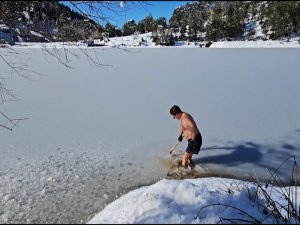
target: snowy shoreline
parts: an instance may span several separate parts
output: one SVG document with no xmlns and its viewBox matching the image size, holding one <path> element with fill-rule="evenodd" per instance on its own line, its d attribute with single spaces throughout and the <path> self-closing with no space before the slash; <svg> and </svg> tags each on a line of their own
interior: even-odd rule
<svg viewBox="0 0 300 225">
<path fill-rule="evenodd" d="M 239 221 L 260 222 L 268 224 L 275 223 L 282 220 L 274 218 L 272 214 L 266 216 L 264 205 L 266 204 L 263 194 L 259 193 L 260 189 L 270 193 L 271 198 L 278 199 L 278 204 L 284 205 L 280 189 L 274 187 L 270 185 L 267 187 L 260 187 L 250 182 L 246 182 L 237 180 L 213 177 L 213 178 L 190 179 L 180 180 L 181 181 L 163 179 L 152 185 L 143 187 L 130 192 L 111 203 L 92 219 L 87 224 L 113 224 L 117 223 L 160 224 L 170 223 L 177 224 L 191 224 L 196 223 L 215 224 L 228 218 Z M 296 218 L 290 217 L 287 221 L 294 223 Z M 299 194 L 300 189 L 296 187 L 294 191 Z M 251 195 L 255 196 L 258 194 L 257 198 L 251 199 Z M 284 209 L 281 214 L 285 215 Z"/>
<path fill-rule="evenodd" d="M 24 47 L 33 48 L 78 48 L 76 47 L 85 48 L 123 48 L 187 48 L 300 48 L 300 37 L 287 38 L 279 40 L 255 40 L 251 41 L 247 40 L 239 41 L 223 41 L 211 42 L 209 46 L 205 47 L 208 42 L 180 41 L 175 41 L 175 46 L 167 46 L 157 45 L 153 42 L 152 38 L 152 34 L 150 31 L 149 33 L 127 36 L 119 37 L 115 37 L 111 38 L 107 41 L 100 40 L 96 39 L 91 41 L 65 42 L 36 43 L 32 42 L 16 42 L 15 46 L 11 46 L 14 48 Z M 2 47 L 9 47 L 9 45 L 2 45 Z M 93 45 L 89 46 L 87 44 L 91 42 Z"/>
<path fill-rule="evenodd" d="M 208 47 L 201 47 L 193 42 L 191 43 L 186 42 L 186 43 L 182 45 L 168 46 L 157 46 L 153 45 L 147 46 L 141 46 L 129 45 L 123 46 L 120 44 L 111 44 L 104 46 L 100 46 L 88 47 L 87 45 L 79 43 L 18 43 L 12 48 L 70 48 L 84 48 L 88 49 L 101 48 L 114 48 L 116 47 L 121 49 L 132 48 L 168 48 L 199 48 L 208 49 Z M 291 42 L 283 41 L 263 41 L 259 42 L 255 41 L 234 41 L 230 42 L 215 42 L 211 44 L 209 48 L 213 49 L 214 48 L 271 48 L 300 48 L 300 44 L 296 41 L 289 41 Z"/>
</svg>

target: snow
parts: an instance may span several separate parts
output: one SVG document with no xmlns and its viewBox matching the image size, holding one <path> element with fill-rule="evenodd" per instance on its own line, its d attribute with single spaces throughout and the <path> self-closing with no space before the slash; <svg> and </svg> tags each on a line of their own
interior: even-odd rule
<svg viewBox="0 0 300 225">
<path fill-rule="evenodd" d="M 28 12 L 27 11 L 23 11 L 23 13 L 26 19 L 30 20 L 30 17 Z"/>
<path fill-rule="evenodd" d="M 32 31 L 30 31 L 31 34 L 39 37 L 43 37 L 44 36 L 36 32 Z"/>
<path fill-rule="evenodd" d="M 166 46 L 156 45 L 152 40 L 152 32 L 143 34 L 136 34 L 128 36 L 116 37 L 109 38 L 109 41 L 101 41 L 97 39 L 93 40 L 95 44 L 105 44 L 105 46 L 101 46 L 100 48 L 160 48 L 197 48 L 201 47 L 205 48 L 205 44 L 208 42 L 201 42 L 179 41 L 175 42 L 175 46 Z M 241 41 L 224 41 L 212 42 L 209 48 L 300 48 L 300 43 L 299 37 L 293 37 L 289 39 L 275 40 L 267 40 Z M 84 48 L 88 46 L 83 40 L 78 42 L 66 42 L 38 43 L 18 42 L 15 47 L 46 48 L 79 48 L 77 47 Z M 255 37 L 261 37 L 261 31 L 257 25 Z M 37 36 L 39 34 L 33 33 Z"/>
<path fill-rule="evenodd" d="M 4 24 L 0 24 L 0 29 L 3 29 L 8 30 L 10 28 Z"/>
<path fill-rule="evenodd" d="M 212 177 L 179 180 L 165 179 L 160 179 L 152 184 L 135 189 L 131 191 L 122 193 L 114 200 L 113 194 L 118 191 L 118 187 L 103 194 L 103 198 L 111 202 L 101 211 L 102 202 L 97 202 L 99 211 L 87 222 L 91 224 L 98 223 L 202 223 L 217 224 L 221 218 L 252 220 L 246 213 L 250 215 L 263 223 L 275 223 L 276 219 L 270 215 L 267 218 L 263 211 L 266 201 L 261 194 L 255 201 L 249 197 L 260 190 L 255 184 L 235 179 Z M 69 150 L 57 149 L 58 155 L 45 163 L 36 167 L 28 162 L 24 168 L 22 158 L 18 159 L 15 170 L 15 174 L 8 172 L 0 172 L 1 188 L 0 198 L 2 203 L 0 210 L 0 222 L 11 223 L 15 212 L 22 222 L 41 222 L 40 218 L 33 218 L 31 209 L 39 209 L 34 212 L 37 217 L 43 217 L 47 211 L 51 210 L 49 218 L 44 216 L 44 221 L 51 221 L 58 217 L 63 217 L 63 211 L 74 211 L 73 215 L 85 210 L 87 215 L 95 200 L 88 194 L 92 191 L 98 196 L 102 180 L 114 180 L 119 183 L 123 180 L 135 181 L 132 177 L 147 179 L 141 175 L 142 166 L 133 168 L 132 163 L 126 165 L 120 164 L 120 168 L 133 176 L 131 177 L 111 176 L 118 173 L 118 169 L 108 162 L 117 161 L 118 156 L 111 156 L 101 155 L 104 161 L 99 161 L 90 152 L 78 155 L 72 146 Z M 161 98 L 161 92 L 153 93 L 150 87 L 157 86 L 169 93 L 166 83 L 171 83 L 171 79 L 164 83 L 157 78 L 162 75 L 153 68 L 154 72 L 149 76 L 142 77 L 143 72 L 146 73 L 143 68 L 135 68 L 135 73 L 124 72 L 126 76 L 120 78 L 115 74 L 99 78 L 102 83 L 86 74 L 85 81 L 89 81 L 90 88 L 84 99 L 84 93 L 74 94 L 78 92 L 78 83 L 73 81 L 79 78 L 75 76 L 70 80 L 60 80 L 61 89 L 53 80 L 49 97 L 53 96 L 57 99 L 51 104 L 44 100 L 45 105 L 37 107 L 44 109 L 40 115 L 45 115 L 53 110 L 52 105 L 59 104 L 58 98 L 64 104 L 62 96 L 67 96 L 71 99 L 80 102 L 82 108 L 94 110 L 93 114 L 82 115 L 82 111 L 78 112 L 78 106 L 74 103 L 72 112 L 62 107 L 60 111 L 69 111 L 70 122 L 65 126 L 61 125 L 55 132 L 60 134 L 58 130 L 62 130 L 66 127 L 74 128 L 69 136 L 76 136 L 77 126 L 82 128 L 89 138 L 97 139 L 89 133 L 93 128 L 97 131 L 97 135 L 104 137 L 100 130 L 94 128 L 91 124 L 85 128 L 81 121 L 74 119 L 77 112 L 80 118 L 84 117 L 89 123 L 89 117 L 94 122 L 100 119 L 93 115 L 102 112 L 103 120 L 101 126 L 106 128 L 107 135 L 116 133 L 104 120 L 110 118 L 120 122 L 119 118 L 136 119 L 128 116 L 128 112 L 120 112 L 124 107 L 117 108 L 114 102 L 127 100 L 136 95 L 135 90 L 139 91 L 141 98 L 158 95 L 157 99 Z M 206 96 L 207 102 L 202 99 L 206 107 L 207 114 L 217 111 L 215 107 L 209 108 L 210 98 L 220 104 L 237 93 L 247 96 L 252 96 L 241 100 L 247 102 L 248 109 L 254 119 L 248 118 L 249 122 L 246 125 L 261 126 L 250 122 L 261 120 L 261 124 L 269 122 L 270 126 L 263 127 L 268 131 L 272 125 L 276 128 L 272 118 L 278 122 L 279 129 L 274 129 L 274 133 L 279 130 L 283 131 L 289 130 L 288 122 L 293 123 L 298 126 L 299 122 L 293 113 L 297 114 L 299 106 L 290 104 L 290 102 L 297 102 L 299 94 L 297 87 L 299 78 L 292 71 L 287 80 L 285 74 L 274 74 L 275 79 L 271 80 L 265 73 L 256 66 L 260 63 L 256 61 L 251 67 L 256 68 L 253 77 L 244 80 L 239 76 L 234 76 L 235 84 L 227 78 L 213 77 L 217 72 L 211 72 L 215 68 L 210 68 L 210 73 L 202 74 L 203 82 L 198 82 L 197 75 L 191 77 L 201 85 L 199 86 L 190 86 L 191 90 L 202 89 L 204 94 L 209 91 L 204 86 L 210 84 L 211 89 L 215 87 L 214 81 L 218 80 L 223 86 L 216 89 L 211 94 Z M 290 139 L 278 140 L 274 143 L 269 144 L 265 142 L 248 142 L 243 145 L 228 138 L 232 133 L 230 127 L 221 126 L 216 129 L 216 125 L 210 132 L 217 136 L 218 132 L 222 133 L 224 139 L 228 140 L 227 145 L 222 142 L 218 143 L 215 139 L 214 144 L 222 144 L 227 151 L 228 157 L 232 157 L 237 149 L 243 149 L 246 156 L 271 152 L 272 149 L 278 149 L 284 153 L 290 154 L 288 150 L 297 151 L 299 144 L 299 128 L 295 137 Z M 151 41 L 151 33 L 130 36 L 111 38 L 104 47 L 94 47 L 98 48 L 197 48 L 204 43 L 198 43 L 182 41 L 171 47 L 157 46 Z M 274 41 L 246 41 L 214 42 L 209 48 L 300 48 L 299 37 L 288 40 Z M 239 106 L 239 101 L 234 98 L 230 98 L 233 111 L 221 106 L 223 116 L 215 117 L 224 123 L 230 114 L 233 115 L 237 132 L 243 130 L 243 110 Z M 88 48 L 84 42 L 68 43 L 26 43 L 20 42 L 11 48 L 78 48 Z M 275 200 L 283 205 L 286 204 L 280 188 L 270 185 L 265 189 Z M 106 148 L 110 151 L 122 149 L 117 143 L 111 143 L 108 149 L 98 138 L 102 148 Z M 150 118 L 155 112 L 148 113 L 145 109 L 140 119 L 144 121 Z M 256 99 L 260 99 L 263 103 L 257 107 L 258 115 L 250 111 L 256 104 Z M 19 142 L 16 146 L 12 144 L 3 157 L 13 153 L 18 146 Z M 277 82 L 289 88 L 293 80 L 294 84 L 288 93 L 285 88 L 281 89 Z M 36 123 L 35 129 L 42 135 L 42 123 Z M 268 96 L 272 93 L 277 93 L 274 102 L 269 102 Z M 140 147 L 139 143 L 150 144 L 146 142 L 142 142 L 142 138 L 136 138 L 136 149 Z M 74 219 L 66 216 L 64 222 L 79 223 Z M 53 115 L 52 122 L 56 120 L 62 123 L 67 121 Z M 89 105 L 87 100 L 92 96 L 99 98 Z M 124 58 L 117 58 L 118 63 L 129 64 Z M 104 107 L 108 111 L 95 110 L 97 104 Z M 115 126 L 124 134 L 123 126 L 116 122 Z M 185 93 L 182 101 L 180 96 L 175 99 L 182 102 L 190 95 Z M 39 84 L 40 93 L 46 92 L 47 88 Z M 133 59 L 139 65 L 145 56 Z M 172 74 L 174 78 L 173 82 L 180 79 L 181 75 Z M 271 65 L 275 71 L 281 68 L 278 64 Z M 144 104 L 135 102 L 131 104 L 144 108 Z M 50 136 L 55 137 L 48 124 L 47 128 Z M 21 133 L 22 129 L 28 129 L 31 133 L 34 129 L 26 127 L 16 131 Z M 205 152 L 207 158 L 216 156 L 209 152 Z M 224 66 L 224 72 L 227 61 L 223 65 L 219 57 L 219 67 Z M 203 121 L 203 128 L 207 122 L 213 127 L 212 118 L 209 122 Z M 68 141 L 68 134 L 63 134 L 61 138 Z M 41 63 L 48 72 L 50 65 Z M 43 141 L 42 136 L 37 135 L 34 139 Z M 98 146 L 88 146 L 88 150 L 95 148 L 98 152 Z M 249 170 L 248 164 L 253 158 L 245 163 L 245 169 Z M 58 207 L 62 215 L 53 213 Z M 79 196 L 87 195 L 85 203 Z M 159 64 L 161 71 L 169 71 Z M 268 107 L 276 109 L 272 113 L 268 111 Z M 229 205 L 237 208 L 245 213 L 241 214 L 237 209 L 229 207 Z M 280 115 L 284 115 L 281 120 L 286 120 L 285 124 L 281 123 Z M 149 105 L 153 104 L 153 99 L 149 97 Z M 33 152 L 30 146 L 23 149 Z M 234 59 L 233 54 L 229 54 L 225 56 Z M 31 87 L 22 84 L 28 91 Z M 299 188 L 289 187 L 296 190 L 299 195 Z M 233 91 L 222 93 L 224 89 Z M 265 110 L 266 114 L 260 114 L 261 110 Z M 113 83 L 114 91 L 109 90 Z M 132 86 L 126 84 L 127 78 Z M 291 66 L 296 64 L 290 59 Z M 279 161 L 285 160 L 278 155 Z M 112 103 L 106 105 L 109 98 Z M 92 84 L 97 85 L 97 89 L 93 88 Z M 100 89 L 102 96 L 97 96 Z M 41 121 L 49 120 L 46 116 Z M 87 180 L 94 180 L 87 185 Z M 102 43 L 97 39 L 94 43 Z M 202 58 L 204 65 L 208 63 Z M 87 73 L 84 69 L 79 73 Z M 36 94 L 37 99 L 43 97 Z M 168 55 L 161 57 L 166 60 Z M 285 113 L 289 112 L 287 120 Z M 263 85 L 269 84 L 268 89 Z M 237 148 L 229 149 L 232 145 Z M 165 117 L 158 122 L 165 121 Z M 143 85 L 146 81 L 149 86 Z M 138 133 L 135 129 L 132 134 Z M 222 129 L 228 130 L 226 134 Z M 232 135 L 237 139 L 241 137 Z M 174 86 L 180 86 L 180 82 Z M 255 91 L 249 90 L 255 87 Z M 280 107 L 274 107 L 278 103 Z M 37 118 L 37 114 L 31 117 Z M 43 149 L 37 147 L 37 151 Z M 67 179 L 67 187 L 64 183 Z M 259 208 L 257 203 L 262 204 Z M 91 74 L 93 69 L 89 68 Z M 147 81 L 141 79 L 146 77 Z M 195 111 L 200 112 L 197 107 Z M 71 88 L 77 91 L 72 92 Z M 186 70 L 182 68 L 182 73 Z M 251 126 L 246 129 L 251 130 Z M 20 179 L 25 179 L 25 183 Z M 42 201 L 42 206 L 38 203 Z M 292 219 L 290 223 L 295 223 Z M 205 68 L 201 65 L 204 72 Z M 64 86 L 65 81 L 68 85 Z M 160 132 L 154 129 L 156 133 Z M 83 136 L 82 132 L 78 133 Z M 161 112 L 156 117 L 160 116 Z"/>
<path fill-rule="evenodd" d="M 209 48 L 299 48 L 300 46 L 300 45 L 297 40 L 291 41 L 266 41 L 260 40 L 258 41 L 232 41 L 230 42 L 222 41 L 211 44 L 213 45 Z"/>
<path fill-rule="evenodd" d="M 236 219 L 242 221 L 250 221 L 253 223 L 260 221 L 264 224 L 270 224 L 275 223 L 276 218 L 272 216 L 266 216 L 263 211 L 267 207 L 265 199 L 260 195 L 256 200 L 250 199 L 258 190 L 256 185 L 248 182 L 222 178 L 200 178 L 198 179 L 172 180 L 163 179 L 152 185 L 143 187 L 130 192 L 116 200 L 110 204 L 90 221 L 89 224 L 115 224 L 119 223 L 124 224 L 184 224 L 217 224 L 222 219 Z M 278 188 L 270 186 L 262 189 L 269 193 L 272 198 L 283 205 L 287 203 L 281 200 L 283 195 Z M 297 188 L 298 195 L 300 189 Z M 292 218 L 289 222 L 294 222 Z M 283 215 L 287 215 L 282 212 Z M 262 205 L 257 204 L 258 202 Z"/>
</svg>

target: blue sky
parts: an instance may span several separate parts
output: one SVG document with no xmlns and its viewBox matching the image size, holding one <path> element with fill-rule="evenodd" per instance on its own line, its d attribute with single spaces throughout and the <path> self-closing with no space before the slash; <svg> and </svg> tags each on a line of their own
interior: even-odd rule
<svg viewBox="0 0 300 225">
<path fill-rule="evenodd" d="M 118 14 L 110 12 L 103 12 L 111 18 L 109 21 L 112 24 L 122 28 L 123 26 L 128 20 L 133 19 L 137 23 L 144 18 L 150 14 L 156 19 L 162 16 L 166 18 L 168 23 L 172 15 L 175 8 L 181 6 L 193 1 L 125 1 L 125 4 L 122 8 L 119 3 L 122 1 L 115 1 L 118 2 L 119 7 L 118 11 L 121 12 Z M 69 6 L 66 2 L 61 2 Z M 104 24 L 100 22 L 102 25 L 106 25 Z M 74 8 L 70 7 L 75 11 Z"/>
<path fill-rule="evenodd" d="M 129 11 L 126 14 L 126 18 L 119 18 L 122 20 L 120 21 L 121 27 L 124 23 L 124 19 L 126 23 L 129 19 L 134 19 L 137 23 L 141 20 L 143 19 L 151 13 L 151 14 L 155 20 L 156 19 L 162 16 L 166 17 L 167 21 L 168 22 L 172 15 L 174 10 L 176 7 L 185 5 L 189 1 L 147 1 L 139 4 L 137 3 L 134 4 L 138 7 L 134 8 L 131 6 Z"/>
</svg>

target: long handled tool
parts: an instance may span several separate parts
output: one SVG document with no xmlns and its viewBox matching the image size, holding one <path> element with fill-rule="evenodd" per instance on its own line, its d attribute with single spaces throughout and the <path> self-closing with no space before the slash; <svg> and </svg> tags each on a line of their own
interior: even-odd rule
<svg viewBox="0 0 300 225">
<path fill-rule="evenodd" d="M 176 148 L 177 146 L 180 142 L 178 141 L 177 142 L 173 147 L 170 152 L 171 155 L 172 153 Z"/>
</svg>

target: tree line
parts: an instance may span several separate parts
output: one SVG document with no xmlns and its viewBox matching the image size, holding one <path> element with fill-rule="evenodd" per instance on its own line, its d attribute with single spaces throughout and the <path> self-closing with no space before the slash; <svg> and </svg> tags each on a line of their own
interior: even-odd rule
<svg viewBox="0 0 300 225">
<path fill-rule="evenodd" d="M 170 43 L 175 40 L 204 41 L 214 41 L 251 40 L 259 39 L 266 40 L 272 40 L 291 37 L 291 35 L 300 36 L 300 1 L 198 1 L 200 2 L 188 3 L 183 6 L 174 9 L 173 13 L 167 24 L 166 17 L 160 17 L 156 19 L 149 15 L 137 23 L 131 20 L 124 24 L 121 30 L 115 26 L 108 23 L 104 29 L 109 35 L 109 37 L 131 35 L 137 32 L 142 33 L 153 32 L 153 38 L 160 36 L 164 36 Z M 256 31 L 256 27 L 261 27 L 261 32 Z"/>
<path fill-rule="evenodd" d="M 176 41 L 188 40 L 189 41 L 221 41 L 244 40 L 255 40 L 259 39 L 266 40 L 273 40 L 291 37 L 291 35 L 300 36 L 300 1 L 200 1 L 191 3 L 175 8 L 169 21 L 162 16 L 154 20 L 151 14 L 137 22 L 133 20 L 127 21 L 120 29 L 106 20 L 106 25 L 102 26 L 96 22 L 87 14 L 74 12 L 70 9 L 56 1 L 25 1 L 6 1 L 0 3 L 0 20 L 10 27 L 10 33 L 20 37 L 25 41 L 38 41 L 42 42 L 53 41 L 77 41 L 85 39 L 101 39 L 104 37 L 114 37 L 131 35 L 137 33 L 141 33 L 152 32 L 153 39 L 157 44 L 172 45 Z M 82 4 L 88 4 L 89 9 L 95 9 L 95 4 L 100 4 L 99 7 L 103 7 L 103 4 L 111 4 L 113 3 L 83 2 Z M 44 37 L 33 36 L 30 32 L 31 30 L 40 33 Z M 78 9 L 81 2 L 72 2 Z M 261 30 L 257 31 L 258 26 Z"/>
</svg>

